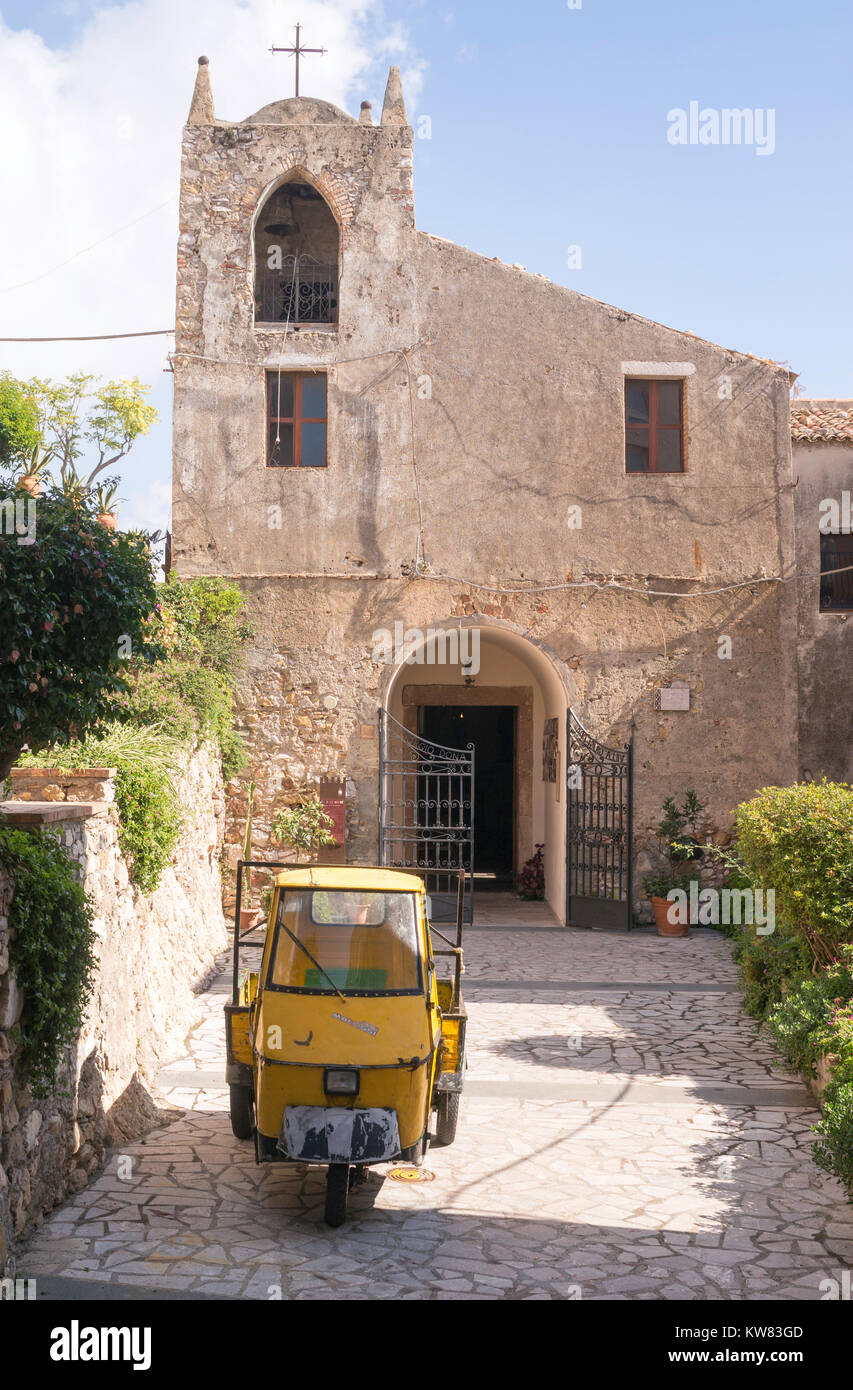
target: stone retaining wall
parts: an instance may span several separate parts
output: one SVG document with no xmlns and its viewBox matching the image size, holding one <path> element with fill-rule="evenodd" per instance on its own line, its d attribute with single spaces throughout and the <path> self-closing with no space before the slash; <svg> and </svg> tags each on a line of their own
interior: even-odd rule
<svg viewBox="0 0 853 1390">
<path fill-rule="evenodd" d="M 0 1227 L 0 1270 L 14 1271 L 13 1241 L 71 1192 L 81 1188 L 103 1161 L 106 1147 L 140 1135 L 156 1121 L 158 1111 L 149 1091 L 159 1066 L 179 1054 L 191 1022 L 192 995 L 208 981 L 215 957 L 227 940 L 221 905 L 219 862 L 224 818 L 224 801 L 217 759 L 204 749 L 190 761 L 177 782 L 186 823 L 173 861 L 153 895 L 143 895 L 130 884 L 127 866 L 119 850 L 112 769 L 93 769 L 71 776 L 51 770 L 17 769 L 12 774 L 14 800 L 2 804 L 5 818 L 38 834 L 53 825 L 93 902 L 98 970 L 84 1029 L 68 1053 L 53 1097 L 34 1100 L 18 1063 L 14 1029 L 24 1004 L 9 968 L 9 914 L 15 885 L 0 875 Z"/>
</svg>

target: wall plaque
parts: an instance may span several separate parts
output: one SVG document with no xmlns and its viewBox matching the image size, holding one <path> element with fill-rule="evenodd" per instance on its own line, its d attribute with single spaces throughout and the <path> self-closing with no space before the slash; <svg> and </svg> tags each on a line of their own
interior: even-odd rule
<svg viewBox="0 0 853 1390">
<path fill-rule="evenodd" d="M 667 711 L 690 711 L 690 689 L 685 686 L 658 687 L 655 691 L 654 706 L 656 710 Z"/>
</svg>

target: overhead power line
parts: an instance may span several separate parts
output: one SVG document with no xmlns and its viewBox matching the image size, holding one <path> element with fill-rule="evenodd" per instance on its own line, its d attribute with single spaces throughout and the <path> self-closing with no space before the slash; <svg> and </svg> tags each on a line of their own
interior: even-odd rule
<svg viewBox="0 0 853 1390">
<path fill-rule="evenodd" d="M 149 336 L 158 336 L 174 334 L 175 328 L 163 330 L 149 330 L 136 332 L 95 335 L 48 337 L 0 337 L 0 342 L 9 342 L 24 343 L 97 341 L 134 338 Z"/>
<path fill-rule="evenodd" d="M 37 283 L 58 270 L 70 264 L 74 260 L 96 248 L 120 233 L 135 225 L 174 201 L 170 198 L 131 221 L 120 226 L 87 246 L 81 248 L 66 259 L 49 267 L 39 275 L 13 285 L 0 288 L 0 293 L 5 294 Z"/>
</svg>

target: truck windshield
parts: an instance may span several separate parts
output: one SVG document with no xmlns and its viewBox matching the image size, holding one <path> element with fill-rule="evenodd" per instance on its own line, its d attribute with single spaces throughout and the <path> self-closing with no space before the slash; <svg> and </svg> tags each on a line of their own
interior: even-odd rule
<svg viewBox="0 0 853 1390">
<path fill-rule="evenodd" d="M 416 894 L 353 890 L 311 889 L 281 890 L 268 978 L 268 987 L 302 993 L 334 994 L 333 986 L 347 995 L 421 993 L 422 987 L 416 923 Z"/>
</svg>

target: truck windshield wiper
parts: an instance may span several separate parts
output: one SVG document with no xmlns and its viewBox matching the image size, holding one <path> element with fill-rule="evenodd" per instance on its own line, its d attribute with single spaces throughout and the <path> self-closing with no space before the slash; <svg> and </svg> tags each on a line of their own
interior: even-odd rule
<svg viewBox="0 0 853 1390">
<path fill-rule="evenodd" d="M 347 997 L 338 987 L 328 973 L 316 959 L 307 947 L 287 926 L 284 921 L 280 921 L 279 925 L 287 934 L 290 938 L 308 957 L 317 970 L 323 975 L 337 995 L 344 1001 Z"/>
</svg>

